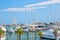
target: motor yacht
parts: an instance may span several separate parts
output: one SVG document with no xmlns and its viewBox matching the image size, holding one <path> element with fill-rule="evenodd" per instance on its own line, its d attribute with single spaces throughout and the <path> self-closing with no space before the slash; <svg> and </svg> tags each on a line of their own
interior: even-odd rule
<svg viewBox="0 0 60 40">
<path fill-rule="evenodd" d="M 42 38 L 53 39 L 55 39 L 55 37 L 53 33 L 55 29 L 58 29 L 58 34 L 59 36 L 57 36 L 57 40 L 60 40 L 60 28 L 59 29 L 60 26 L 56 26 L 56 27 L 50 29 L 44 32 L 43 31 L 43 35 Z"/>
</svg>

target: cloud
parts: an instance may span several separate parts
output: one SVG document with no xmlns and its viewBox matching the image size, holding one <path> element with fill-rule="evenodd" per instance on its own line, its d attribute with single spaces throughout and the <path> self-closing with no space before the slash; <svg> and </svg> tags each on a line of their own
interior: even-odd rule
<svg viewBox="0 0 60 40">
<path fill-rule="evenodd" d="M 47 8 L 44 6 L 52 4 L 60 3 L 60 0 L 48 0 L 50 1 L 46 1 L 34 4 L 27 5 L 21 8 L 11 8 L 3 9 L 0 11 L 12 12 L 17 12 L 26 11 L 30 11 L 42 8 Z"/>
<path fill-rule="evenodd" d="M 8 9 L 3 9 L 3 11 L 5 11 L 9 12 L 7 11 L 11 12 L 16 11 L 14 12 L 25 11 L 31 10 L 31 8 L 6 8 Z"/>
<path fill-rule="evenodd" d="M 2 11 L 11 12 L 16 12 L 25 11 L 32 10 L 29 8 L 9 8 L 5 9 L 0 10 Z"/>
<path fill-rule="evenodd" d="M 25 7 L 23 8 L 11 8 L 3 9 L 0 11 L 12 12 L 21 12 L 26 11 L 24 12 L 29 11 L 30 11 L 41 8 L 46 8 L 44 7 Z"/>
<path fill-rule="evenodd" d="M 50 4 L 53 4 L 60 3 L 60 0 L 51 0 L 47 1 L 34 4 L 24 6 L 27 7 L 37 7 L 40 6 L 38 7 L 48 5 Z"/>
</svg>

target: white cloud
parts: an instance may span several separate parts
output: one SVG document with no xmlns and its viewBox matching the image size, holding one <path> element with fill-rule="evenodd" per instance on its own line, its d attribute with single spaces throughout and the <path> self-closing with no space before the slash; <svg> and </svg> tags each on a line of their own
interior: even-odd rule
<svg viewBox="0 0 60 40">
<path fill-rule="evenodd" d="M 19 12 L 26 11 L 30 11 L 41 8 L 46 8 L 44 7 L 25 7 L 23 8 L 9 8 L 1 10 L 1 11 L 12 12 Z"/>
<path fill-rule="evenodd" d="M 48 0 L 50 1 L 46 1 L 34 4 L 28 5 L 27 5 L 21 8 L 12 8 L 2 9 L 1 11 L 13 12 L 18 12 L 25 11 L 29 11 L 42 8 L 47 8 L 44 6 L 51 4 L 53 4 L 60 3 L 60 0 Z"/>
<path fill-rule="evenodd" d="M 24 8 L 6 8 L 8 9 L 3 9 L 3 11 L 10 11 L 8 12 L 13 11 L 11 12 L 16 11 L 14 12 L 18 11 L 16 12 L 23 11 L 27 11 L 31 9 L 29 8 L 30 9 Z"/>
<path fill-rule="evenodd" d="M 60 0 L 51 0 L 47 1 L 34 4 L 24 6 L 27 7 L 35 7 L 38 6 L 36 7 L 40 6 L 39 7 L 42 6 L 43 6 L 47 5 L 52 4 L 60 3 Z"/>
<path fill-rule="evenodd" d="M 4 9 L 1 11 L 12 12 L 16 12 L 25 11 L 32 10 L 29 8 L 30 9 L 24 8 L 6 8 L 8 9 Z"/>
</svg>

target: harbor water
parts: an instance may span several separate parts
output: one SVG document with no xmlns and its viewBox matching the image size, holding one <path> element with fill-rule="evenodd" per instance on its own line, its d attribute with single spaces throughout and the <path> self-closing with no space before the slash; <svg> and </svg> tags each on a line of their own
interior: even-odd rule
<svg viewBox="0 0 60 40">
<path fill-rule="evenodd" d="M 17 40 L 17 34 L 15 33 L 6 33 L 6 40 Z M 28 32 L 29 36 L 28 35 L 29 40 L 35 40 L 35 37 L 34 32 Z M 25 31 L 24 34 L 21 35 L 21 40 L 27 40 L 27 33 Z M 36 33 L 36 40 L 40 40 L 40 38 L 37 32 Z M 6 27 L 7 30 L 11 30 L 9 29 L 13 28 L 15 27 Z M 41 39 L 44 40 L 51 40 L 49 39 Z"/>
<path fill-rule="evenodd" d="M 6 36 L 6 40 L 17 40 L 17 34 L 13 33 L 7 33 Z M 35 36 L 34 33 L 30 32 L 29 33 L 29 38 L 28 36 L 29 40 L 35 40 Z M 21 35 L 21 40 L 27 40 L 27 33 L 25 33 Z M 36 32 L 36 40 L 40 40 L 40 38 L 38 34 Z M 41 39 L 44 40 L 49 40 L 47 39 Z"/>
</svg>

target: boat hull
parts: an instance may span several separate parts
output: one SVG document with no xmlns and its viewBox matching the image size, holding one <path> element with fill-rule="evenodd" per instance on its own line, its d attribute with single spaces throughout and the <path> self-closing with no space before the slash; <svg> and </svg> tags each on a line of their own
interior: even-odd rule
<svg viewBox="0 0 60 40">
<path fill-rule="evenodd" d="M 40 37 L 43 39 L 55 40 L 55 39 L 48 38 L 44 37 Z"/>
</svg>

